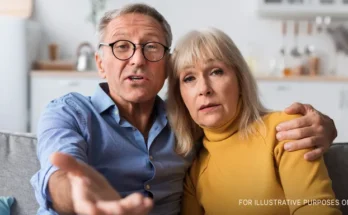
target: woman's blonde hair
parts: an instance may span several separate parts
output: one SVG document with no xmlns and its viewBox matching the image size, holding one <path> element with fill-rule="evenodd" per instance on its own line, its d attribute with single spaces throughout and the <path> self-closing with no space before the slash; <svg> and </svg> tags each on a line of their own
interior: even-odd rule
<svg viewBox="0 0 348 215">
<path fill-rule="evenodd" d="M 168 77 L 168 115 L 171 126 L 175 133 L 177 141 L 176 149 L 179 154 L 186 155 L 190 153 L 194 145 L 203 135 L 203 130 L 194 122 L 189 113 L 181 96 L 180 90 L 179 73 L 185 66 L 193 65 L 197 62 L 212 59 L 222 62 L 229 67 L 234 69 L 238 81 L 242 105 L 239 117 L 239 129 L 245 137 L 254 132 L 249 124 L 256 121 L 262 123 L 261 116 L 268 112 L 259 100 L 256 82 L 239 50 L 235 45 L 231 38 L 222 31 L 215 28 L 210 28 L 205 30 L 199 30 L 191 31 L 179 40 L 173 52 L 171 60 L 171 70 Z"/>
</svg>

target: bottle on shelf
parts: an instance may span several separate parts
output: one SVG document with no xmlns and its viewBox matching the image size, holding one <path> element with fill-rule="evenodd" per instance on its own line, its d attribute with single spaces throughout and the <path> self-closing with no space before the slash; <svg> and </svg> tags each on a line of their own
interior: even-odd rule
<svg viewBox="0 0 348 215">
<path fill-rule="evenodd" d="M 283 75 L 292 76 L 298 76 L 303 74 L 303 67 L 304 69 L 303 62 L 303 56 L 301 52 L 300 51 L 298 42 L 299 32 L 299 23 L 298 21 L 294 21 L 294 23 L 293 28 L 294 26 L 293 34 L 294 38 L 293 39 L 294 43 L 294 47 L 291 50 L 288 58 L 288 62 L 291 69 L 288 73 L 290 72 L 290 74 L 285 74 Z"/>
<path fill-rule="evenodd" d="M 315 76 L 319 74 L 319 61 L 320 63 L 319 57 L 316 52 L 315 46 L 309 43 L 311 42 L 308 42 L 312 40 L 313 32 L 313 23 L 310 21 L 308 21 L 307 24 L 307 44 L 304 49 L 305 66 L 304 69 L 304 75 L 308 75 Z"/>
<path fill-rule="evenodd" d="M 285 21 L 282 21 L 281 26 L 282 44 L 275 58 L 275 64 L 273 68 L 272 69 L 272 76 L 283 76 L 288 74 L 290 70 L 289 66 L 288 68 L 286 57 L 287 57 L 286 47 L 286 43 L 287 29 L 287 21 L 283 20 Z"/>
</svg>

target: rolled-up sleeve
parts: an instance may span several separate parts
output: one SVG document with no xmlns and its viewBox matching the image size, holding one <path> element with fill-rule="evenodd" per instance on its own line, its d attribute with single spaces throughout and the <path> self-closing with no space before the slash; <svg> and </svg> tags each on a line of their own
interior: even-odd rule
<svg viewBox="0 0 348 215">
<path fill-rule="evenodd" d="M 47 187 L 49 178 L 57 169 L 57 168 L 52 165 L 49 159 L 50 155 L 54 152 L 61 152 L 69 154 L 82 161 L 87 162 L 87 144 L 85 139 L 83 136 L 86 121 L 83 114 L 74 101 L 72 95 L 68 95 L 51 102 L 41 116 L 39 123 L 37 136 L 38 140 L 37 149 L 37 155 L 41 165 L 40 169 L 31 179 L 31 183 L 34 189 L 36 198 L 41 208 L 51 211 L 49 207 L 50 199 Z"/>
</svg>

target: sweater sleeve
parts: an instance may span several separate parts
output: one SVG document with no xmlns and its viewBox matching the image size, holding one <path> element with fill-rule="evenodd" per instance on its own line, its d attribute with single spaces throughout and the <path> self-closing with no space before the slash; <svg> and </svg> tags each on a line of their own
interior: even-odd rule
<svg viewBox="0 0 348 215">
<path fill-rule="evenodd" d="M 284 150 L 284 144 L 289 141 L 285 141 L 278 142 L 275 140 L 276 144 L 274 148 L 274 155 L 279 173 L 279 177 L 287 200 L 299 200 L 301 204 L 289 205 L 291 215 L 301 215 L 314 214 L 318 215 L 322 214 L 329 215 L 337 215 L 341 214 L 339 207 L 339 202 L 335 198 L 331 182 L 323 158 L 311 162 L 304 159 L 304 154 L 310 150 L 310 149 L 288 152 Z M 287 116 L 284 121 L 294 118 L 293 116 Z"/>
</svg>

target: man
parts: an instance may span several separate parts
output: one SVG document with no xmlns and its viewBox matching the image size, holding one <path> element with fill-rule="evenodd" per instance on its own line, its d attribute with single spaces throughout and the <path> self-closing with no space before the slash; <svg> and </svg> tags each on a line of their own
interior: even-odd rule
<svg viewBox="0 0 348 215">
<path fill-rule="evenodd" d="M 38 129 L 38 155 L 41 165 L 40 171 L 34 175 L 31 181 L 40 205 L 39 214 L 75 214 L 147 214 L 154 203 L 152 214 L 178 214 L 180 210 L 180 201 L 185 173 L 191 164 L 195 154 L 185 157 L 175 153 L 175 139 L 167 121 L 164 102 L 156 95 L 164 84 L 172 39 L 171 29 L 165 18 L 153 8 L 143 4 L 130 4 L 116 11 L 109 12 L 102 18 L 99 28 L 100 50 L 95 54 L 99 75 L 108 82 L 99 85 L 92 97 L 86 97 L 75 93 L 69 94 L 51 102 L 41 117 Z M 313 151 L 306 155 L 308 159 L 314 159 L 323 154 L 336 136 L 336 131 L 332 120 L 318 112 L 308 105 L 294 104 L 286 112 L 304 114 L 302 118 L 279 125 L 277 135 L 279 139 L 294 139 L 288 150 L 295 150 L 304 148 L 315 147 Z M 129 195 L 137 192 L 142 194 Z"/>
</svg>

